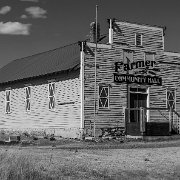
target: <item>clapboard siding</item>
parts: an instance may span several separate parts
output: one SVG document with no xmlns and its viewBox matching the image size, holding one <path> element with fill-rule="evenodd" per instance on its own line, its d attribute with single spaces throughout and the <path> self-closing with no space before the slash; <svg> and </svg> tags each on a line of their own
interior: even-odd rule
<svg viewBox="0 0 180 180">
<path fill-rule="evenodd" d="M 123 50 L 126 49 L 133 50 L 133 57 L 135 62 L 140 60 L 144 60 L 144 56 L 146 52 L 154 52 L 155 61 L 157 62 L 156 67 L 160 68 L 160 72 L 157 72 L 157 76 L 162 77 L 163 81 L 163 86 L 151 86 L 143 85 L 142 87 L 150 88 L 149 92 L 150 100 L 150 107 L 157 107 L 166 108 L 166 90 L 168 87 L 172 87 L 176 88 L 176 98 L 177 100 L 176 105 L 176 109 L 180 114 L 180 71 L 179 66 L 168 65 L 160 63 L 158 63 L 162 60 L 169 62 L 179 62 L 178 58 L 173 58 L 169 56 L 164 56 L 163 28 L 156 27 L 152 27 L 121 22 L 116 22 L 120 29 L 121 29 L 121 33 L 114 32 L 113 41 L 114 39 L 111 49 L 99 48 L 97 50 L 97 85 L 103 83 L 109 85 L 110 89 L 109 100 L 110 104 L 109 109 L 97 109 L 96 122 L 97 129 L 99 127 L 124 126 L 124 108 L 127 107 L 127 84 L 118 84 L 114 83 L 113 76 L 114 71 L 115 73 L 115 62 L 123 61 Z M 89 127 L 89 121 L 94 122 L 94 76 L 95 72 L 94 63 L 94 56 L 87 52 L 85 54 L 85 75 L 84 92 L 85 98 L 84 107 L 85 123 L 85 127 Z M 169 112 L 165 111 L 162 112 L 150 110 L 150 121 L 167 121 L 167 118 L 169 118 Z M 143 33 L 143 47 L 135 47 L 135 33 Z M 94 47 L 88 47 L 93 51 L 95 51 Z M 136 86 L 136 84 L 131 84 L 130 87 Z M 98 105 L 98 97 L 96 97 L 97 103 Z"/>
<path fill-rule="evenodd" d="M 176 90 L 176 109 L 175 109 L 179 114 L 180 112 L 180 59 L 177 53 L 177 56 L 173 56 L 170 54 L 168 55 L 164 53 L 158 56 L 157 57 L 157 61 L 159 61 L 159 67 L 160 69 L 159 76 L 161 76 L 163 81 L 162 82 L 162 86 L 160 87 L 156 87 L 152 86 L 150 92 L 150 107 L 166 108 L 166 90 L 171 88 Z M 150 113 L 150 120 L 153 121 L 163 121 L 168 120 L 162 116 L 158 111 L 152 111 L 154 112 Z M 169 113 L 166 111 L 162 111 L 162 114 L 169 118 Z"/>
<path fill-rule="evenodd" d="M 80 99 L 80 83 L 79 72 L 77 72 L 75 77 L 68 76 L 68 75 L 63 78 L 59 78 L 58 76 L 54 76 L 46 78 L 42 78 L 38 80 L 29 80 L 28 84 L 31 84 L 31 108 L 30 112 L 26 112 L 25 107 L 25 84 L 28 82 L 18 82 L 20 83 L 6 85 L 0 92 L 0 126 L 1 129 L 5 128 L 18 129 L 45 129 L 68 129 L 75 128 L 80 129 L 81 118 L 80 111 L 81 104 Z M 48 101 L 48 80 L 52 80 L 51 79 L 55 81 L 55 96 L 56 104 L 54 110 L 49 110 Z M 7 87 L 11 88 L 11 113 L 6 115 L 5 111 L 5 88 Z"/>
<path fill-rule="evenodd" d="M 114 32 L 114 43 L 125 43 L 130 48 L 136 50 L 137 48 L 135 45 L 135 34 L 138 33 L 142 34 L 143 36 L 141 51 L 153 51 L 157 52 L 158 51 L 162 51 L 164 46 L 163 43 L 163 28 L 153 27 L 135 24 L 124 22 L 116 22 L 116 23 L 121 30 L 121 34 Z"/>
<path fill-rule="evenodd" d="M 110 50 L 104 49 L 98 49 L 97 58 L 97 95 L 98 93 L 98 85 L 102 83 L 106 84 L 109 88 L 109 109 L 97 109 L 96 122 L 96 128 L 105 127 L 124 126 L 124 116 L 122 108 L 126 106 L 126 91 L 127 93 L 126 85 L 120 85 L 113 82 L 114 65 L 115 62 L 121 60 L 123 56 L 123 52 L 122 49 L 114 46 Z M 85 54 L 85 87 L 84 91 L 85 97 L 84 111 L 85 117 L 85 127 L 89 127 L 89 121 L 93 122 L 94 120 L 94 71 L 94 57 L 93 57 L 89 54 Z M 96 98 L 97 100 L 97 107 L 98 105 L 98 94 Z M 93 47 L 92 50 L 94 50 Z"/>
</svg>

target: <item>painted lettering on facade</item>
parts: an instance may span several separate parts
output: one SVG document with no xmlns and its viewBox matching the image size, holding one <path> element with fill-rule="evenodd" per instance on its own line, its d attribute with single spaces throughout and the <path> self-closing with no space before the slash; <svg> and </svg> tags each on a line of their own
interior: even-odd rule
<svg viewBox="0 0 180 180">
<path fill-rule="evenodd" d="M 153 68 L 156 63 L 155 61 L 138 61 L 136 62 L 129 63 L 117 62 L 115 64 L 115 72 L 122 72 L 122 70 L 125 71 L 134 70 L 132 69 L 147 68 L 151 67 Z"/>
<path fill-rule="evenodd" d="M 151 76 L 135 75 L 137 76 L 130 74 L 120 74 L 114 73 L 114 82 L 119 83 L 130 83 L 128 84 L 132 83 L 141 84 L 153 85 L 157 85 L 161 86 L 162 84 L 162 78 L 155 76 Z"/>
</svg>

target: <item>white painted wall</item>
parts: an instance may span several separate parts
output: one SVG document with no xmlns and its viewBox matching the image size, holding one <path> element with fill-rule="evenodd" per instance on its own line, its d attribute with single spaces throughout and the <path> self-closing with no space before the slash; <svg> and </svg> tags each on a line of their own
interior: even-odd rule
<svg viewBox="0 0 180 180">
<path fill-rule="evenodd" d="M 70 79 L 56 82 L 56 90 L 55 88 L 56 105 L 54 110 L 49 110 L 48 101 L 48 80 L 46 84 L 44 84 L 31 86 L 31 111 L 26 113 L 25 106 L 25 88 L 16 88 L 11 90 L 11 113 L 6 115 L 5 110 L 5 91 L 0 91 L 0 129 L 23 130 L 27 129 L 32 130 L 51 130 L 55 130 L 53 131 L 62 136 L 64 134 L 59 132 L 63 131 L 66 136 L 75 136 L 76 132 L 78 132 L 80 128 L 81 124 L 81 117 L 80 112 L 81 106 L 80 91 L 80 78 Z M 74 132 L 74 133 L 71 133 L 71 129 Z"/>
</svg>

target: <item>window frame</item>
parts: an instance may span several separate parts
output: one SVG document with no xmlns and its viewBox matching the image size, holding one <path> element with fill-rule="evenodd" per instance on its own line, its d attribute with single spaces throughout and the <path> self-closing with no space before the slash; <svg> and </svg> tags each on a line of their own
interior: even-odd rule
<svg viewBox="0 0 180 180">
<path fill-rule="evenodd" d="M 174 103 L 174 110 L 176 110 L 176 89 L 166 89 L 166 108 L 168 108 L 168 103 L 171 101 L 175 102 Z M 168 100 L 168 92 L 171 92 L 169 91 L 174 91 L 174 100 Z"/>
<path fill-rule="evenodd" d="M 5 92 L 5 112 L 6 114 L 10 114 L 11 112 L 11 89 L 6 89 Z M 9 92 L 9 100 L 7 101 L 7 92 Z M 9 111 L 7 111 L 7 110 L 7 102 L 9 104 L 9 109 L 8 107 Z"/>
<path fill-rule="evenodd" d="M 110 89 L 109 85 L 98 85 L 98 109 L 110 109 L 110 95 L 109 97 L 110 93 Z M 100 97 L 100 88 L 107 88 L 108 90 L 108 96 L 104 97 Z M 100 102 L 99 102 L 101 98 L 106 98 L 108 101 L 107 107 L 103 106 L 99 106 Z"/>
<path fill-rule="evenodd" d="M 31 94 L 33 94 L 31 93 L 31 86 L 27 86 L 25 87 L 25 110 L 26 110 L 26 112 L 30 112 L 31 111 Z M 27 97 L 28 95 L 27 95 L 27 89 L 30 89 L 30 90 L 28 90 L 29 93 L 29 97 Z M 27 102 L 29 102 L 29 106 L 27 106 Z M 29 107 L 29 109 L 27 107 Z M 29 101 L 28 101 L 29 100 Z"/>
<path fill-rule="evenodd" d="M 144 46 L 143 45 L 143 34 L 141 33 L 135 33 L 135 46 L 140 47 Z M 140 35 L 140 44 L 137 44 L 137 36 Z"/>
<path fill-rule="evenodd" d="M 55 91 L 56 87 L 56 83 L 54 81 L 50 81 L 49 83 L 48 81 L 48 109 L 51 110 L 55 110 L 56 104 L 56 95 L 55 97 L 56 89 Z M 53 84 L 54 86 L 53 93 L 52 94 L 54 95 L 51 95 L 50 90 L 50 86 L 52 86 L 53 88 Z M 54 102 L 53 101 L 54 107 L 53 107 L 51 103 L 51 98 L 52 98 Z"/>
</svg>

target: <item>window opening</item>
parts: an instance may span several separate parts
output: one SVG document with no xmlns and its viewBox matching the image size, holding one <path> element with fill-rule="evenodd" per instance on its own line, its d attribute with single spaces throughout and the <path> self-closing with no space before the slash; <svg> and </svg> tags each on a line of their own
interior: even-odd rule
<svg viewBox="0 0 180 180">
<path fill-rule="evenodd" d="M 25 100 L 25 105 L 26 111 L 30 111 L 31 107 L 31 87 L 29 86 L 27 87 L 25 87 L 25 91 L 26 95 Z"/>
<path fill-rule="evenodd" d="M 5 107 L 6 109 L 5 110 L 7 114 L 11 112 L 11 106 L 10 108 L 11 99 L 11 90 L 6 90 L 5 93 Z"/>
<path fill-rule="evenodd" d="M 142 46 L 142 34 L 136 33 L 135 36 L 135 45 L 138 46 Z"/>
<path fill-rule="evenodd" d="M 166 98 L 167 96 L 166 100 L 167 104 L 166 105 L 169 110 L 170 108 L 175 109 L 176 107 L 176 96 L 175 89 L 169 89 L 168 91 L 167 89 Z"/>
<path fill-rule="evenodd" d="M 54 83 L 49 83 L 48 87 L 49 93 L 49 97 L 48 95 L 49 99 L 49 109 L 54 109 L 55 107 L 55 83 L 53 82 Z"/>
<path fill-rule="evenodd" d="M 99 86 L 99 108 L 109 108 L 109 87 L 103 86 Z"/>
</svg>

